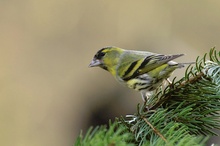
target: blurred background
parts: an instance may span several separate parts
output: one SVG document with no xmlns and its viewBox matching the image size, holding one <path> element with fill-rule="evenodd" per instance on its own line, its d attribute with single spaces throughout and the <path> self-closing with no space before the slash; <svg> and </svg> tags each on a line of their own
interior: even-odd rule
<svg viewBox="0 0 220 146">
<path fill-rule="evenodd" d="M 17 146 L 62 146 L 72 145 L 82 129 L 84 134 L 90 125 L 96 125 L 108 123 L 108 119 L 112 119 L 136 112 L 136 104 L 142 102 L 139 93 L 122 86 L 107 72 L 99 68 L 87 68 L 97 50 L 103 47 L 112 45 L 127 49 L 151 51 L 164 54 L 186 53 L 187 55 L 176 60 L 179 62 L 188 62 L 195 61 L 197 56 L 203 56 L 211 47 L 216 46 L 218 51 L 220 47 L 220 1 L 216 0 L 209 1 L 201 0 L 187 0 L 183 1 L 161 0 L 143 0 L 135 1 L 129 0 L 113 1 L 95 0 L 91 1 L 81 0 L 56 0 L 52 1 L 48 0 L 0 0 L 0 139 L 0 144 L 6 146 L 16 145 Z M 185 68 L 175 72 L 173 76 L 183 77 Z"/>
</svg>

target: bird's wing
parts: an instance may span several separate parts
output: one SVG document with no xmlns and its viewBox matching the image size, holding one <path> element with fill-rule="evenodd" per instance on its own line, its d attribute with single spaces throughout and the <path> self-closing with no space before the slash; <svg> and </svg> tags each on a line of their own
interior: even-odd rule
<svg viewBox="0 0 220 146">
<path fill-rule="evenodd" d="M 174 59 L 184 55 L 185 54 L 168 55 L 164 55 L 147 52 L 144 52 L 137 51 L 133 52 L 129 52 L 123 55 L 121 61 L 120 65 L 118 66 L 119 74 L 120 72 L 119 76 L 124 80 L 128 80 L 135 77 L 148 72 Z"/>
</svg>

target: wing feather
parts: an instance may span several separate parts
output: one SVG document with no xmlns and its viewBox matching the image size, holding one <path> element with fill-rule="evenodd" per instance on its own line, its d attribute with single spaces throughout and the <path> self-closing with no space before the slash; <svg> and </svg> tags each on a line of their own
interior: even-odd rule
<svg viewBox="0 0 220 146">
<path fill-rule="evenodd" d="M 185 54 L 167 55 L 157 54 L 149 52 L 135 51 L 126 51 L 122 56 L 120 65 L 118 66 L 118 70 L 120 74 L 118 75 L 125 81 L 127 81 L 138 76 L 146 73 L 174 59 L 184 55 Z"/>
</svg>

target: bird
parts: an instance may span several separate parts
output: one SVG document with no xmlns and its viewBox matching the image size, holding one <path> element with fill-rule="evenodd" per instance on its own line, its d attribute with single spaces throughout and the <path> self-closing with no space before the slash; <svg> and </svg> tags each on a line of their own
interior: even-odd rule
<svg viewBox="0 0 220 146">
<path fill-rule="evenodd" d="M 123 84 L 129 88 L 133 89 L 140 92 L 143 100 L 145 102 L 150 98 L 148 94 L 157 89 L 167 80 L 171 84 L 169 78 L 175 69 L 184 67 L 186 63 L 178 63 L 171 60 L 173 60 L 184 55 L 185 54 L 166 55 L 145 51 L 128 50 L 113 46 L 109 46 L 100 49 L 94 56 L 88 67 L 99 67 L 111 73 L 118 82 Z"/>
</svg>

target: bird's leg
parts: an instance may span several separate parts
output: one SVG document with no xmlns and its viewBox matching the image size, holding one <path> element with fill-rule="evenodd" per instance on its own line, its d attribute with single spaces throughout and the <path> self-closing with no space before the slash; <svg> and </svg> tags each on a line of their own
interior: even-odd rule
<svg viewBox="0 0 220 146">
<path fill-rule="evenodd" d="M 144 102 L 144 106 L 145 106 L 148 112 L 149 108 L 147 104 L 148 98 L 148 94 L 147 96 L 146 92 L 141 92 L 141 95 Z"/>
<path fill-rule="evenodd" d="M 169 84 L 170 85 L 172 85 L 172 83 L 168 77 L 166 80 Z"/>
<path fill-rule="evenodd" d="M 147 102 L 148 96 L 147 97 L 146 92 L 141 92 L 142 99 L 144 102 L 145 104 Z"/>
<path fill-rule="evenodd" d="M 167 81 L 169 85 L 167 85 L 171 87 L 169 88 L 174 88 L 173 84 L 168 77 L 166 80 Z"/>
</svg>

